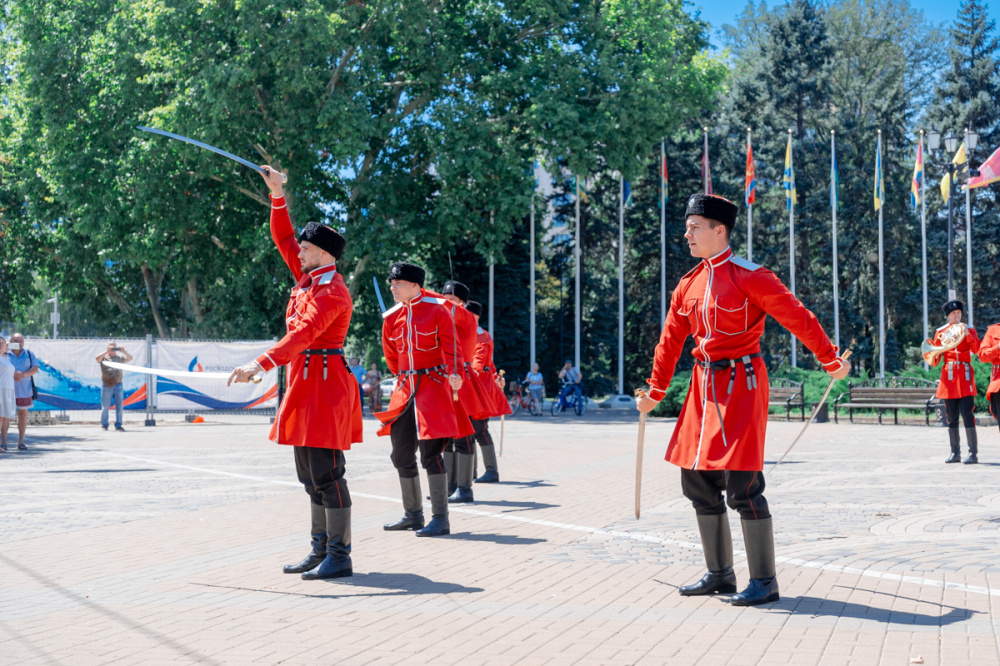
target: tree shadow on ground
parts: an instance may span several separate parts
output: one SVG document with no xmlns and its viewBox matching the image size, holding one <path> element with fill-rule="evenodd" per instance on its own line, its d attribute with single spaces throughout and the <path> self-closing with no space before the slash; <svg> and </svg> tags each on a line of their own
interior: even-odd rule
<svg viewBox="0 0 1000 666">
<path fill-rule="evenodd" d="M 490 501 L 488 500 L 477 500 L 473 503 L 477 506 L 492 506 L 508 510 L 503 513 L 509 513 L 521 511 L 546 509 L 547 508 L 557 508 L 562 505 L 536 502 L 524 502 L 501 500 Z"/>
<path fill-rule="evenodd" d="M 486 533 L 478 533 L 462 532 L 453 534 L 440 538 L 451 539 L 459 539 L 468 541 L 489 542 L 495 543 L 501 545 L 530 545 L 547 542 L 547 539 L 531 538 L 525 538 L 513 535 Z"/>
</svg>

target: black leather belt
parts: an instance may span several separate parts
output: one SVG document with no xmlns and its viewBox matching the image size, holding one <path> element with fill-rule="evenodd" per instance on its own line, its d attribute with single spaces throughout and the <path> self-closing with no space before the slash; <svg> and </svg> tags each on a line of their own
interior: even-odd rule
<svg viewBox="0 0 1000 666">
<path fill-rule="evenodd" d="M 306 356 L 306 360 L 303 371 L 303 379 L 307 378 L 310 361 L 312 356 L 323 356 L 323 379 L 327 379 L 328 357 L 332 355 L 340 356 L 345 366 L 350 370 L 345 359 L 343 358 L 344 354 L 343 348 L 332 348 L 328 349 L 308 349 L 299 353 Z"/>
<path fill-rule="evenodd" d="M 757 388 L 757 379 L 752 365 L 751 360 L 755 358 L 759 358 L 763 355 L 759 352 L 752 354 L 743 356 L 733 359 L 729 359 L 713 361 L 697 361 L 698 365 L 704 369 L 723 370 L 727 368 L 731 369 L 730 379 L 727 392 L 731 394 L 735 379 L 735 367 L 738 362 L 742 362 L 745 368 L 748 391 Z"/>
<path fill-rule="evenodd" d="M 446 369 L 445 365 L 440 365 L 432 368 L 413 370 L 404 370 L 399 373 L 400 376 L 421 375 L 425 375 L 430 374 L 434 372 L 438 372 L 442 374 L 445 369 Z"/>
</svg>

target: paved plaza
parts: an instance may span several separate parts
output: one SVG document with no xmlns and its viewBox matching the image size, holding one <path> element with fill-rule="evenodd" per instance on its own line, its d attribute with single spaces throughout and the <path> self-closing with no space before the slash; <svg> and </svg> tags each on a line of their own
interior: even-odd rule
<svg viewBox="0 0 1000 666">
<path fill-rule="evenodd" d="M 93 422 L 33 428 L 29 432 L 29 452 L 0 455 L 0 664 L 463 664 L 999 664 L 997 620 L 1000 615 L 1000 437 L 995 428 L 979 428 L 982 464 L 943 465 L 949 449 L 943 428 L 816 423 L 785 462 L 766 478 L 775 525 L 781 601 L 757 608 L 732 608 L 721 598 L 682 598 L 675 587 L 698 580 L 704 567 L 693 511 L 680 492 L 679 473 L 662 459 L 674 420 L 651 419 L 647 427 L 642 518 L 633 518 L 636 413 L 594 411 L 583 417 L 508 418 L 499 485 L 475 485 L 476 504 L 452 508 L 452 536 L 428 539 L 381 530 L 402 512 L 387 439 L 375 437 L 376 422 L 365 416 L 365 442 L 348 453 L 348 476 L 353 496 L 353 578 L 310 582 L 281 572 L 282 565 L 298 561 L 308 551 L 308 499 L 296 482 L 290 449 L 268 443 L 266 417 L 210 416 L 201 425 L 161 416 L 153 429 L 127 420 L 127 433 L 104 432 Z M 801 423 L 770 422 L 766 460 L 774 461 L 795 437 Z M 747 578 L 738 518 L 731 513 L 741 589 Z M 499 423 L 491 424 L 499 445 Z"/>
</svg>

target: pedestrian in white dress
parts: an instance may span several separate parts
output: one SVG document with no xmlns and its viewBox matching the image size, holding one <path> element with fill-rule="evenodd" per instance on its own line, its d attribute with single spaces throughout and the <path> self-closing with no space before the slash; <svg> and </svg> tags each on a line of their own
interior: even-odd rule
<svg viewBox="0 0 1000 666">
<path fill-rule="evenodd" d="M 15 368 L 7 359 L 7 341 L 0 336 L 0 431 L 5 435 L 9 426 L 9 420 L 15 418 L 17 414 L 14 376 Z M 7 452 L 6 436 L 0 442 L 0 452 Z"/>
</svg>

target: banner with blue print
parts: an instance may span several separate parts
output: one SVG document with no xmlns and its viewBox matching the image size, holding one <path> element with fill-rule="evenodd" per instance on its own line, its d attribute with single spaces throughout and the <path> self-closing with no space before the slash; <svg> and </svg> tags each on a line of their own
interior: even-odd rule
<svg viewBox="0 0 1000 666">
<path fill-rule="evenodd" d="M 107 351 L 108 343 L 113 342 L 133 356 L 132 365 L 147 366 L 147 345 L 145 339 L 137 338 L 97 339 L 87 338 L 46 339 L 28 338 L 24 346 L 37 357 L 40 369 L 34 376 L 38 397 L 31 410 L 96 410 L 101 408 L 102 371 L 96 357 Z M 134 373 L 123 373 L 122 381 L 124 390 L 123 407 L 128 410 L 144 410 L 146 406 L 146 375 Z"/>
<path fill-rule="evenodd" d="M 224 379 L 202 380 L 196 378 L 156 377 L 155 407 L 162 410 L 190 409 L 195 410 L 236 410 L 256 408 L 274 408 L 277 404 L 277 371 L 261 374 L 262 380 L 259 384 L 233 384 L 227 387 Z M 265 352 L 274 344 L 269 341 L 223 342 L 209 341 L 157 340 L 154 354 L 157 368 L 193 372 L 230 372 L 233 368 L 251 361 Z"/>
</svg>

